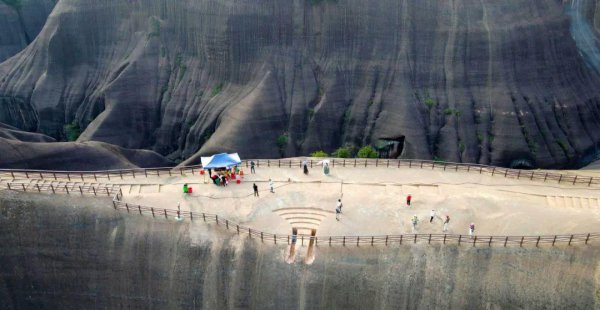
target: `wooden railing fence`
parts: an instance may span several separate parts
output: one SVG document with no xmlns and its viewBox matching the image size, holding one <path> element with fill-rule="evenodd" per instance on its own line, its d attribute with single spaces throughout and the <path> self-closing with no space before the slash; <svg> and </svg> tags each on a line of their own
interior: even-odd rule
<svg viewBox="0 0 600 310">
<path fill-rule="evenodd" d="M 554 173 L 541 170 L 523 170 L 498 167 L 475 164 L 403 159 L 345 159 L 335 158 L 330 160 L 331 167 L 375 167 L 398 168 L 403 167 L 436 170 L 468 172 L 515 179 L 523 179 L 546 182 L 556 182 L 560 184 L 567 184 L 594 187 L 600 187 L 600 178 L 573 174 Z M 63 179 L 76 180 L 122 179 L 129 177 L 135 178 L 144 177 L 154 177 L 184 175 L 189 173 L 194 174 L 199 173 L 202 168 L 201 164 L 196 166 L 148 168 L 96 171 L 62 171 L 28 170 L 0 169 L 0 175 L 9 176 L 15 178 Z M 242 161 L 241 166 L 249 168 L 252 160 L 257 167 L 275 167 L 284 168 L 301 167 L 303 159 L 255 159 Z M 321 159 L 310 158 L 306 161 L 311 168 L 317 166 Z"/>
</svg>

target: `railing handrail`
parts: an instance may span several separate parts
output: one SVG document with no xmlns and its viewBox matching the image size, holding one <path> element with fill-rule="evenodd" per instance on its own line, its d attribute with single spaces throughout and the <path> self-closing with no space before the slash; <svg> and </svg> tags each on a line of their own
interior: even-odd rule
<svg viewBox="0 0 600 310">
<path fill-rule="evenodd" d="M 575 233 L 563 235 L 476 235 L 472 238 L 468 235 L 446 234 L 410 234 L 388 235 L 347 235 L 313 236 L 306 234 L 297 234 L 295 239 L 318 240 L 322 242 L 341 243 L 340 241 L 350 244 L 363 240 L 363 244 L 378 244 L 386 242 L 401 240 L 408 242 L 412 240 L 420 240 L 439 241 L 443 239 L 445 241 L 460 240 L 464 243 L 479 243 L 477 244 L 492 243 L 520 244 L 543 243 L 563 243 L 568 241 L 569 243 L 588 242 L 591 240 L 600 239 L 600 232 L 595 233 Z M 218 215 L 199 212 L 187 211 L 180 211 L 172 209 L 148 207 L 134 204 L 130 205 L 121 201 L 113 201 L 115 204 L 115 209 L 120 208 L 125 205 L 135 211 L 136 208 L 147 210 L 156 210 L 157 214 L 162 211 L 166 215 L 173 215 L 188 216 L 193 220 L 194 218 L 209 222 L 215 222 L 220 225 L 226 225 L 228 230 L 233 229 L 241 233 L 252 235 L 274 240 L 289 240 L 293 236 L 288 234 L 276 234 L 255 229 L 240 224 Z"/>
<path fill-rule="evenodd" d="M 589 188 L 593 185 L 600 185 L 600 178 L 570 173 L 569 174 L 555 173 L 542 170 L 526 170 L 501 167 L 478 164 L 466 163 L 444 162 L 432 160 L 408 159 L 399 159 L 335 158 L 328 157 L 333 168 L 337 162 L 338 166 L 368 167 L 370 163 L 375 163 L 376 168 L 380 162 L 382 166 L 390 167 L 390 163 L 399 168 L 404 164 L 408 164 L 409 168 L 415 167 L 426 168 L 442 168 L 446 170 L 465 168 L 469 171 L 483 173 L 485 168 L 486 174 L 491 172 L 492 176 L 499 174 L 505 177 L 529 178 L 530 180 L 557 181 L 560 183 L 587 184 Z M 122 177 L 128 174 L 143 173 L 147 176 L 147 172 L 162 172 L 167 171 L 171 174 L 173 171 L 182 173 L 187 170 L 202 169 L 202 165 L 193 165 L 189 166 L 162 167 L 146 168 L 122 169 L 87 171 L 43 170 L 17 169 L 0 169 L 0 173 L 11 173 L 40 174 L 43 179 L 43 174 L 63 175 L 88 176 L 101 177 L 115 175 Z M 243 160 L 240 165 L 248 167 L 251 161 L 255 161 L 255 163 L 259 168 L 262 163 L 270 167 L 272 162 L 273 167 L 291 167 L 296 166 L 300 167 L 304 159 L 293 158 L 288 159 L 251 159 Z M 311 166 L 326 158 L 311 158 L 307 159 Z"/>
</svg>

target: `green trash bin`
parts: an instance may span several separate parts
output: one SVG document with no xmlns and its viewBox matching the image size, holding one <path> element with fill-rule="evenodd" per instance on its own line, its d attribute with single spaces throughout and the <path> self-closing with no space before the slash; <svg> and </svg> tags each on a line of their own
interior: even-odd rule
<svg viewBox="0 0 600 310">
<path fill-rule="evenodd" d="M 183 188 L 183 192 L 186 193 L 188 193 L 188 184 L 184 184 Z"/>
</svg>

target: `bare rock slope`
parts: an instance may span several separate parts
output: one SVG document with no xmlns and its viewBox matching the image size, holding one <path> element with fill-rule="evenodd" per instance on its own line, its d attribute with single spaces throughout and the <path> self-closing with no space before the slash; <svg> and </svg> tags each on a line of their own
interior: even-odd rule
<svg viewBox="0 0 600 310">
<path fill-rule="evenodd" d="M 578 166 L 596 155 L 600 138 L 600 81 L 593 39 L 597 37 L 597 1 L 574 0 L 567 4 L 554 0 L 527 1 L 369 0 L 317 0 L 265 1 L 201 0 L 179 1 L 155 0 L 60 0 L 37 39 L 19 55 L 0 64 L 0 122 L 61 138 L 64 124 L 75 122 L 85 129 L 79 141 L 101 141 L 136 149 L 152 149 L 175 160 L 218 151 L 239 151 L 243 157 L 297 156 L 319 149 L 330 151 L 347 143 L 363 146 L 384 138 L 404 139 L 401 158 L 428 158 L 502 165 L 525 161 L 539 167 Z M 576 18 L 589 28 L 574 27 Z"/>
<path fill-rule="evenodd" d="M 110 200 L 98 201 L 80 198 L 60 199 L 55 197 L 8 194 L 0 197 L 0 277 L 0 296 L 4 309 L 79 308 L 232 309 L 514 309 L 597 309 L 600 305 L 600 270 L 598 245 L 547 247 L 478 247 L 450 245 L 409 245 L 329 247 L 325 245 L 316 247 L 316 259 L 312 265 L 305 265 L 301 257 L 292 265 L 283 261 L 287 245 L 262 243 L 259 239 L 240 236 L 219 226 L 187 221 L 181 222 L 117 212 L 110 207 Z"/>
<path fill-rule="evenodd" d="M 32 42 L 38 34 L 44 25 L 55 4 L 56 0 L 0 0 L 0 62 L 16 54 L 22 50 Z"/>
<path fill-rule="evenodd" d="M 20 131 L 13 127 L 0 123 L 0 168 L 24 169 L 84 171 L 93 170 L 122 169 L 144 167 L 163 167 L 175 165 L 170 161 L 152 151 L 127 149 L 101 142 L 92 141 L 84 142 L 58 142 L 54 139 L 43 134 Z"/>
</svg>

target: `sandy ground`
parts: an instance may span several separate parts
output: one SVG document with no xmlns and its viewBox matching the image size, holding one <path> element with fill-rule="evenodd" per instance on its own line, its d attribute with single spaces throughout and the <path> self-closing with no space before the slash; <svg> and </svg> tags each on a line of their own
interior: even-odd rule
<svg viewBox="0 0 600 310">
<path fill-rule="evenodd" d="M 317 166 L 305 176 L 299 168 L 261 168 L 254 174 L 246 174 L 240 184 L 230 183 L 229 187 L 216 187 L 206 176 L 194 175 L 113 180 L 114 183 L 130 184 L 122 186 L 125 202 L 175 210 L 180 203 L 182 210 L 211 213 L 262 231 L 280 234 L 290 234 L 293 227 L 317 228 L 317 235 L 377 235 L 413 233 L 411 219 L 415 214 L 419 219 L 417 233 L 442 233 L 442 218 L 447 214 L 451 218 L 448 233 L 467 234 L 469 223 L 475 223 L 477 235 L 526 235 L 600 232 L 600 189 L 523 180 L 507 179 L 500 176 L 491 177 L 476 173 L 402 168 L 333 168 L 330 175 L 326 177 Z M 340 221 L 336 221 L 334 212 L 337 200 L 341 198 L 344 206 Z M 185 182 L 193 189 L 193 194 L 183 194 L 182 187 Z M 253 197 L 252 183 L 259 185 L 260 197 Z M 275 181 L 275 193 L 269 193 L 268 178 Z M 413 201 L 410 207 L 406 206 L 405 196 L 412 193 Z M 433 222 L 429 222 L 431 209 L 437 212 Z"/>
</svg>

